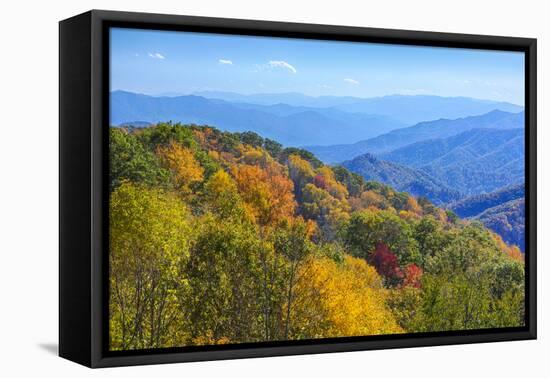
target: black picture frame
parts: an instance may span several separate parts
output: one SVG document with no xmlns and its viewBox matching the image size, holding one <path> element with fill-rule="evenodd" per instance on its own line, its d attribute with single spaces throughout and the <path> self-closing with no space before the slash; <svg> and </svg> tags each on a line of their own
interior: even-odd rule
<svg viewBox="0 0 550 378">
<path fill-rule="evenodd" d="M 93 10 L 60 22 L 59 94 L 59 186 L 59 352 L 60 356 L 89 367 L 102 367 L 304 354 L 519 340 L 536 339 L 536 101 L 536 39 L 351 27 L 153 14 Z M 108 173 L 109 74 L 109 49 L 108 28 L 112 26 L 164 30 L 174 30 L 315 39 L 513 51 L 525 52 L 526 214 L 526 326 L 517 328 L 478 330 L 346 338 L 147 350 L 143 351 L 109 352 L 107 348 L 108 302 L 108 228 L 107 209 L 109 192 L 106 177 Z"/>
</svg>

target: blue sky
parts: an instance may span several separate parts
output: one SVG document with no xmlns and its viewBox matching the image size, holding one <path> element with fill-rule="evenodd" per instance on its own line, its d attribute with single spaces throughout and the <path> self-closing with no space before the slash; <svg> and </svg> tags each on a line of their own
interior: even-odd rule
<svg viewBox="0 0 550 378">
<path fill-rule="evenodd" d="M 313 96 L 325 95 L 371 97 L 395 94 L 425 94 L 445 96 L 461 96 L 509 102 L 524 106 L 524 53 L 360 43 L 226 35 L 114 28 L 111 32 L 111 90 L 124 90 L 154 95 L 169 93 L 189 94 L 198 91 L 229 91 L 243 94 L 297 92 Z"/>
</svg>

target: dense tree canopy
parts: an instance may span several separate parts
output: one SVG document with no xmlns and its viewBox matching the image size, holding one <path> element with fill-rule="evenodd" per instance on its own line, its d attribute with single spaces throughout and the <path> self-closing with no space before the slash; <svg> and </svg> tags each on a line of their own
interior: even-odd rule
<svg viewBox="0 0 550 378">
<path fill-rule="evenodd" d="M 421 198 L 416 198 L 376 182 L 369 182 L 341 167 L 325 166 L 309 152 L 294 148 L 284 149 L 280 144 L 251 132 L 230 133 L 204 126 L 163 123 L 142 129 L 111 128 L 110 133 L 110 259 L 110 348 L 114 350 L 265 341 L 522 326 L 524 319 L 524 263 L 520 252 L 477 222 L 464 221 Z"/>
</svg>

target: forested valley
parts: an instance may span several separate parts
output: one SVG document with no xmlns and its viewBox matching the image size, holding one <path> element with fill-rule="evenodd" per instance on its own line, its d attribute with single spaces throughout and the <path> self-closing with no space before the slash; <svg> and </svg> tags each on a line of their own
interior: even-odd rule
<svg viewBox="0 0 550 378">
<path fill-rule="evenodd" d="M 522 253 L 479 222 L 461 219 L 451 211 L 441 209 L 425 198 L 412 196 L 375 181 L 368 181 L 342 167 L 325 165 L 309 151 L 287 147 L 252 132 L 233 133 L 206 126 L 160 123 L 145 128 L 110 127 L 109 282 L 109 349 L 122 350 L 407 333 L 523 326 L 524 322 L 524 265 Z"/>
</svg>

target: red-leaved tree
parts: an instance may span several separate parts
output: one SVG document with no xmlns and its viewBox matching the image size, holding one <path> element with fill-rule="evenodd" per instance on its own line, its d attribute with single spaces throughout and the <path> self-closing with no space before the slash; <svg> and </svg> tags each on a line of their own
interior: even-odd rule
<svg viewBox="0 0 550 378">
<path fill-rule="evenodd" d="M 398 262 L 397 256 L 391 251 L 387 245 L 382 242 L 377 242 L 374 250 L 371 256 L 372 261 L 378 273 L 383 276 L 390 285 L 397 285 L 401 281 L 403 277 L 403 273 L 400 268 Z"/>
<path fill-rule="evenodd" d="M 410 287 L 419 288 L 421 287 L 421 280 L 423 273 L 422 268 L 413 263 L 407 265 L 404 269 L 403 276 L 403 281 L 402 285 Z"/>
<path fill-rule="evenodd" d="M 313 180 L 313 184 L 317 187 L 326 190 L 328 186 L 326 180 L 327 179 L 323 176 L 318 174 L 318 175 L 315 176 Z"/>
</svg>

